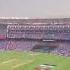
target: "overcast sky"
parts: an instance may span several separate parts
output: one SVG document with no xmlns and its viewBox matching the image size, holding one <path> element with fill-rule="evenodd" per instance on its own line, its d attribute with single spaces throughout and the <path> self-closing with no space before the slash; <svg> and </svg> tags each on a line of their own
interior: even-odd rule
<svg viewBox="0 0 70 70">
<path fill-rule="evenodd" d="M 17 17 L 70 17 L 70 0 L 0 0 L 0 17 L 3 16 L 10 17 L 14 17 L 12 16 Z"/>
</svg>

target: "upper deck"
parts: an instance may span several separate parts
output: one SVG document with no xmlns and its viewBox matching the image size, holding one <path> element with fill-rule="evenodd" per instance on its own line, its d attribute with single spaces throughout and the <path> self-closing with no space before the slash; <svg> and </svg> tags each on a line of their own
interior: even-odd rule
<svg viewBox="0 0 70 70">
<path fill-rule="evenodd" d="M 0 32 L 2 36 L 2 33 L 4 37 L 5 36 L 8 38 L 23 38 L 38 39 L 67 39 L 68 40 L 69 39 L 70 41 L 70 18 L 63 18 L 59 19 L 0 19 L 0 25 L 3 25 L 0 27 L 1 31 Z"/>
</svg>

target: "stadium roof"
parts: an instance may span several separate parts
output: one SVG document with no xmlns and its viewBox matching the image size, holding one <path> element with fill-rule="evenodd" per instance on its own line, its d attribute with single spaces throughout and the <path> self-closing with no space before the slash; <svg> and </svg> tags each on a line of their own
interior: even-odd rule
<svg viewBox="0 0 70 70">
<path fill-rule="evenodd" d="M 26 18 L 22 17 L 18 18 L 19 17 L 0 17 L 0 24 L 4 23 L 2 24 L 11 23 L 20 23 L 18 24 L 27 23 L 67 23 L 65 24 L 70 23 L 70 18 L 49 18 L 51 19 L 43 18 L 32 18 L 24 17 Z"/>
</svg>

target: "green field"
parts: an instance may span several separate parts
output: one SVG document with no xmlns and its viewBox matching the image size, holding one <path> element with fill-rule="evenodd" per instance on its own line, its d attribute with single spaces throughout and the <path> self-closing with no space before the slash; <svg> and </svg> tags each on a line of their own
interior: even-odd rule
<svg viewBox="0 0 70 70">
<path fill-rule="evenodd" d="M 17 52 L 8 51 L 4 52 L 0 52 L 0 70 L 35 70 L 33 69 L 42 64 L 52 64 L 56 65 L 54 68 L 54 70 L 70 70 L 70 57 L 58 56 L 50 54 L 44 53 L 39 53 L 25 52 Z"/>
</svg>

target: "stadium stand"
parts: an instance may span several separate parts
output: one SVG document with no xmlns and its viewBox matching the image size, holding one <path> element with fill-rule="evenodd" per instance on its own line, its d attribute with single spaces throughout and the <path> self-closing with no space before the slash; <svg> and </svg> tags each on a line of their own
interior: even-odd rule
<svg viewBox="0 0 70 70">
<path fill-rule="evenodd" d="M 0 19 L 0 42 L 1 40 L 0 45 L 0 49 L 7 50 L 16 50 L 29 51 L 37 49 L 44 51 L 50 51 L 51 53 L 55 53 L 61 55 L 70 56 L 70 45 L 69 47 L 70 43 L 69 45 L 70 39 L 70 18 L 64 18 L 60 19 Z M 49 40 L 53 40 L 57 42 L 53 42 L 53 45 L 49 46 L 48 45 L 47 43 Z M 41 45 L 41 42 L 42 44 L 45 40 L 46 45 Z M 54 45 L 57 44 L 56 46 Z"/>
</svg>

